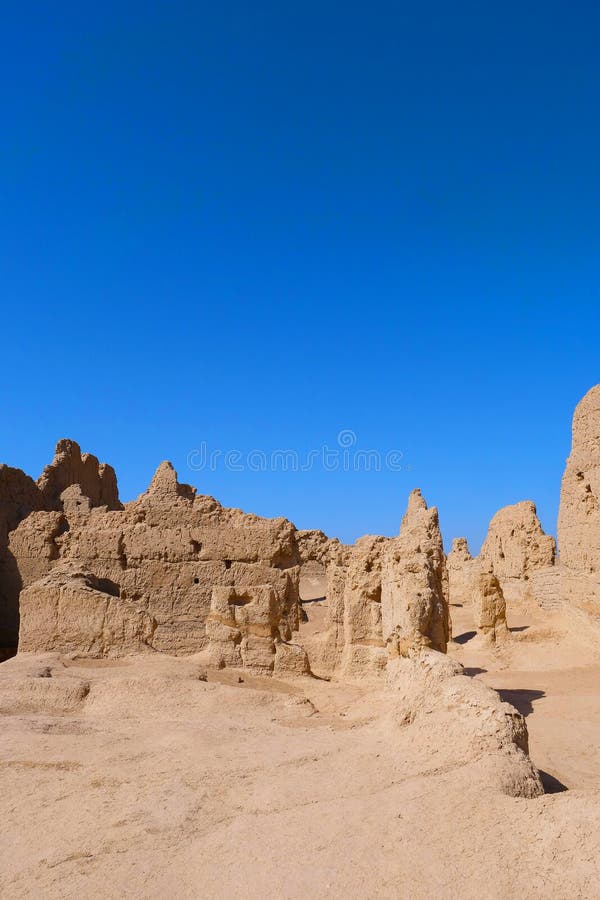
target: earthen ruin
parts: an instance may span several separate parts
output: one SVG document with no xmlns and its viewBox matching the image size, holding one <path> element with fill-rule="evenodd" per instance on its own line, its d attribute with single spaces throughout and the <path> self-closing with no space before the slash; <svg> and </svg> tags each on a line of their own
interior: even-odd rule
<svg viewBox="0 0 600 900">
<path fill-rule="evenodd" d="M 4 614 L 0 643 L 9 651 L 19 642 L 20 652 L 78 652 L 100 657 L 145 652 L 191 654 L 205 651 L 217 667 L 238 666 L 264 672 L 310 672 L 310 662 L 322 676 L 375 674 L 385 669 L 389 654 L 402 656 L 425 646 L 445 653 L 449 631 L 446 563 L 436 509 L 429 509 L 418 491 L 413 492 L 397 538 L 366 537 L 347 547 L 319 532 L 298 532 L 287 519 L 267 519 L 226 508 L 179 481 L 170 462 L 160 464 L 146 492 L 130 503 L 120 504 L 113 469 L 81 451 L 73 441 L 61 440 L 53 459 L 36 483 L 17 470 L 3 470 L 6 499 L 1 579 Z M 310 619 L 305 607 L 324 601 L 326 611 L 318 634 L 301 626 Z M 300 583 L 318 585 L 319 597 L 301 596 Z"/>
<path fill-rule="evenodd" d="M 597 386 L 581 401 L 574 415 L 572 452 L 563 479 L 559 523 L 560 558 L 553 538 L 543 532 L 533 501 L 524 501 L 500 510 L 492 519 L 479 556 L 473 558 L 464 538 L 457 538 L 446 558 L 436 509 L 428 507 L 419 490 L 413 491 L 397 537 L 365 536 L 350 547 L 317 531 L 299 531 L 285 518 L 267 519 L 223 506 L 180 481 L 170 463 L 161 462 L 146 492 L 126 505 L 120 502 L 115 471 L 68 439 L 58 442 L 54 457 L 36 482 L 20 470 L 0 466 L 0 643 L 5 653 L 51 651 L 111 656 L 143 652 L 182 655 L 205 651 L 216 666 L 250 668 L 260 671 L 313 671 L 323 677 L 377 676 L 386 670 L 389 658 L 409 656 L 429 648 L 445 654 L 451 631 L 450 608 L 475 602 L 482 633 L 504 628 L 504 607 L 530 600 L 551 607 L 567 602 L 582 608 L 600 595 L 600 393 Z"/>
<path fill-rule="evenodd" d="M 64 897 L 66 871 L 72 894 L 121 896 L 124 884 L 134 884 L 139 896 L 246 896 L 250 877 L 255 896 L 323 896 L 335 870 L 335 896 L 545 896 L 549 883 L 557 896 L 593 897 L 597 884 L 600 823 L 597 801 L 581 807 L 549 803 L 543 792 L 567 789 L 551 772 L 557 752 L 567 767 L 594 720 L 586 659 L 594 679 L 600 633 L 600 393 L 597 386 L 581 401 L 574 415 L 572 451 L 563 477 L 557 542 L 543 531 L 532 500 L 506 506 L 493 516 L 479 555 L 473 556 L 464 538 L 456 538 L 446 556 L 437 509 L 412 490 L 397 536 L 365 535 L 349 546 L 317 530 L 299 530 L 285 518 L 267 519 L 224 506 L 179 480 L 170 462 L 160 463 L 146 491 L 130 503 L 120 501 L 115 471 L 70 440 L 59 440 L 54 458 L 36 481 L 18 469 L 0 465 L 0 677 L 0 712 L 7 736 L 1 762 L 9 775 L 2 816 L 10 825 L 6 896 L 27 896 L 32 882 L 43 897 Z M 584 727 L 573 736 L 569 695 L 567 742 L 562 750 L 553 736 L 547 757 L 539 737 L 531 758 L 527 717 L 553 680 L 559 657 L 565 679 L 580 679 Z M 430 864 L 458 839 L 461 870 Z M 305 881 L 305 847 L 325 862 L 313 885 Z M 547 817 L 543 860 L 528 837 Z M 504 864 L 515 848 L 532 858 L 518 870 Z M 568 778 L 593 778 L 577 756 Z M 594 731 L 580 752 L 585 761 L 595 756 Z M 562 862 L 584 856 L 576 874 Z M 372 892 L 374 860 L 381 878 Z M 27 814 L 13 816 L 20 803 Z"/>
</svg>

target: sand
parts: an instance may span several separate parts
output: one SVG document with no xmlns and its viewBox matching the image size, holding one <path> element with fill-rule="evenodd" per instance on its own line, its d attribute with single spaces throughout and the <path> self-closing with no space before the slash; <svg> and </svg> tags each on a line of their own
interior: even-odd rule
<svg viewBox="0 0 600 900">
<path fill-rule="evenodd" d="M 112 661 L 19 657 L 0 665 L 0 698 L 4 698 L 0 749 L 2 830 L 0 892 L 3 897 L 70 898 L 295 898 L 346 897 L 419 898 L 600 897 L 600 700 L 594 695 L 600 672 L 600 649 L 564 613 L 534 609 L 509 610 L 510 643 L 500 650 L 477 646 L 469 608 L 452 608 L 455 642 L 449 651 L 477 678 L 496 688 L 528 717 L 531 755 L 551 793 L 534 800 L 509 797 L 496 790 L 483 790 L 467 763 L 452 757 L 441 734 L 436 745 L 424 740 L 420 724 L 397 727 L 390 718 L 390 698 L 377 683 L 340 684 L 312 678 L 253 678 L 233 671 L 209 673 L 205 682 L 200 658 L 142 657 Z M 9 689 L 9 681 L 35 678 L 42 700 L 26 702 Z"/>
<path fill-rule="evenodd" d="M 514 705 L 527 719 L 531 757 L 537 767 L 549 776 L 543 778 L 547 789 L 558 790 L 563 786 L 572 790 L 594 790 L 600 783 L 600 654 L 599 646 L 590 639 L 584 640 L 577 623 L 566 610 L 548 613 L 533 605 L 510 608 L 508 616 L 511 633 L 510 643 L 494 651 L 478 648 L 470 608 L 451 610 L 457 644 L 450 651 L 473 675 L 498 691 L 503 699 Z"/>
</svg>

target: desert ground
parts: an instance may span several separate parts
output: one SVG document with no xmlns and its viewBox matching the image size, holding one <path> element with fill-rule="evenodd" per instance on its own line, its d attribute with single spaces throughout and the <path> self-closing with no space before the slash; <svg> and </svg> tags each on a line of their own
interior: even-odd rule
<svg viewBox="0 0 600 900">
<path fill-rule="evenodd" d="M 532 604 L 523 608 L 512 608 L 510 618 L 511 641 L 494 652 L 487 648 L 478 649 L 471 608 L 452 608 L 456 642 L 451 651 L 472 675 L 497 690 L 502 698 L 516 707 L 527 719 L 530 753 L 535 764 L 543 773 L 542 780 L 547 792 L 566 790 L 579 792 L 592 791 L 598 786 L 600 774 L 600 644 L 587 631 L 590 626 L 571 611 L 563 610 L 549 613 Z"/>
<path fill-rule="evenodd" d="M 511 637 L 500 649 L 478 645 L 469 607 L 454 607 L 452 655 L 464 665 L 470 678 L 485 680 L 527 717 L 531 756 L 549 793 L 532 799 L 508 796 L 474 775 L 471 758 L 442 733 L 435 742 L 422 723 L 400 724 L 394 719 L 394 696 L 375 683 L 341 683 L 306 677 L 283 679 L 250 676 L 245 670 L 210 671 L 197 658 L 142 657 L 112 660 L 68 658 L 50 654 L 18 657 L 2 665 L 0 687 L 2 718 L 2 895 L 8 897 L 348 897 L 598 897 L 598 854 L 600 850 L 600 703 L 596 688 L 600 666 L 600 648 L 564 613 L 524 607 L 510 619 Z"/>
</svg>

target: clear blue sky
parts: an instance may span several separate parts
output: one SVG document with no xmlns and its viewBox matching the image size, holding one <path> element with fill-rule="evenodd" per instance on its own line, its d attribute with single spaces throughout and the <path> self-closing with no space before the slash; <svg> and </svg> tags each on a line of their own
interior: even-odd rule
<svg viewBox="0 0 600 900">
<path fill-rule="evenodd" d="M 553 532 L 573 406 L 600 377 L 600 116 L 600 8 L 593 2 L 418 3 L 146 2 L 54 2 L 6 6 L 3 17 L 1 187 L 2 367 L 1 460 L 38 475 L 59 437 L 68 436 L 116 467 L 124 500 L 141 493 L 161 459 L 171 458 L 181 477 L 225 503 L 353 540 L 364 532 L 394 534 L 413 486 L 439 507 L 445 538 L 466 534 L 476 550 L 496 509 L 527 497 L 536 500 L 545 527 Z M 341 429 L 354 431 L 357 449 L 403 452 L 401 471 L 328 472 L 320 464 L 305 472 L 190 470 L 186 461 L 193 448 L 307 452 L 336 442 Z"/>
</svg>

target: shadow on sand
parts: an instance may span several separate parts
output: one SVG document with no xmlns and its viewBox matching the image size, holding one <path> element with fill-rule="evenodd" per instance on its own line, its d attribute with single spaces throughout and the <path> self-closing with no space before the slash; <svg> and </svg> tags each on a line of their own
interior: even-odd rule
<svg viewBox="0 0 600 900">
<path fill-rule="evenodd" d="M 468 631 L 454 637 L 453 638 L 454 641 L 459 644 L 465 644 L 469 641 L 476 636 L 477 632 L 475 631 Z"/>
<path fill-rule="evenodd" d="M 543 787 L 546 794 L 553 794 L 568 791 L 568 787 L 561 782 L 561 781 L 552 775 L 542 770 L 538 770 Z"/>
<path fill-rule="evenodd" d="M 520 689 L 496 689 L 502 700 L 511 704 L 525 717 L 533 712 L 533 702 L 542 698 L 545 696 L 545 692 L 540 690 Z"/>
</svg>

